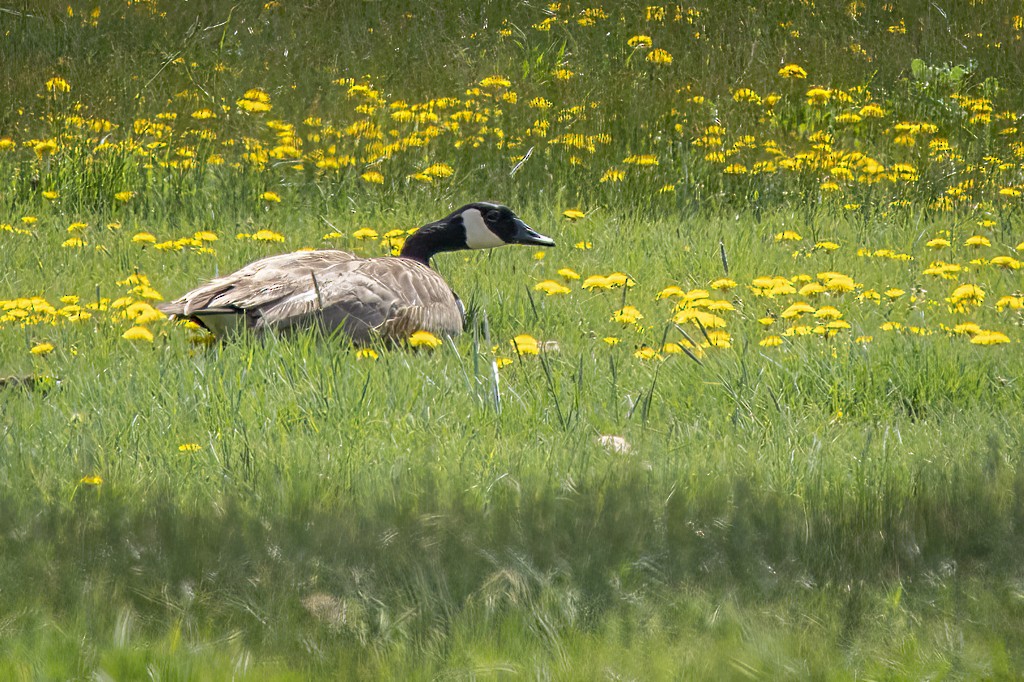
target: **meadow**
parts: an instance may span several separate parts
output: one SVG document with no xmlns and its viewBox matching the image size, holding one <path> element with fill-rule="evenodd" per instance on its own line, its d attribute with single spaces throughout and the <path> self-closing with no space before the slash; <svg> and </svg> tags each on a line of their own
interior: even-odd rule
<svg viewBox="0 0 1024 682">
<path fill-rule="evenodd" d="M 0 7 L 0 568 L 0 679 L 780 679 L 1018 679 L 1024 672 L 1024 260 L 1023 7 L 1004 2 L 720 2 L 699 4 L 479 2 L 77 1 Z M 306 248 L 339 248 L 377 257 L 396 252 L 410 231 L 474 199 L 502 201 L 558 246 L 441 254 L 433 263 L 467 304 L 467 333 L 433 347 L 357 349 L 313 333 L 219 343 L 196 327 L 167 320 L 154 305 L 264 255 Z"/>
</svg>

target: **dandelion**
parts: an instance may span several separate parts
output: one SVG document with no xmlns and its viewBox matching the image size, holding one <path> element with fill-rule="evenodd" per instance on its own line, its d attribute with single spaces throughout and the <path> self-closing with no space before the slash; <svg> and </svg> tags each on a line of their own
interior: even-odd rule
<svg viewBox="0 0 1024 682">
<path fill-rule="evenodd" d="M 35 344 L 30 350 L 30 354 L 38 356 L 44 356 L 50 353 L 55 349 L 52 343 L 45 342 Z"/>
<path fill-rule="evenodd" d="M 720 278 L 713 281 L 710 285 L 711 288 L 716 290 L 727 291 L 736 287 L 737 283 L 733 280 L 729 278 Z"/>
<path fill-rule="evenodd" d="M 527 334 L 520 334 L 512 339 L 511 344 L 515 352 L 519 355 L 538 355 L 540 351 L 539 346 L 539 342 L 533 337 Z"/>
<path fill-rule="evenodd" d="M 974 247 L 979 247 L 984 246 L 986 247 L 991 246 L 990 240 L 986 237 L 982 235 L 973 235 L 965 240 L 964 245 Z"/>
<path fill-rule="evenodd" d="M 763 347 L 776 347 L 782 345 L 783 341 L 782 338 L 776 335 L 770 335 L 759 341 L 759 345 Z"/>
<path fill-rule="evenodd" d="M 442 340 L 430 332 L 422 330 L 413 333 L 409 338 L 409 344 L 413 347 L 419 347 L 436 348 L 442 344 Z"/>
<path fill-rule="evenodd" d="M 154 338 L 153 334 L 146 328 L 142 326 L 133 326 L 127 330 L 122 334 L 122 338 L 131 341 L 139 341 L 152 342 Z"/>
<path fill-rule="evenodd" d="M 808 74 L 802 67 L 796 64 L 788 64 L 779 69 L 778 73 L 779 77 L 797 79 L 806 79 Z"/>
<path fill-rule="evenodd" d="M 48 92 L 55 93 L 62 93 L 69 92 L 71 88 L 70 84 L 64 79 L 58 76 L 55 76 L 46 81 L 45 87 Z"/>
<path fill-rule="evenodd" d="M 59 192 L 51 190 L 46 190 L 41 193 L 43 197 L 48 200 L 53 201 L 59 198 Z"/>
<path fill-rule="evenodd" d="M 631 287 L 635 286 L 636 282 L 632 277 L 620 272 L 615 272 L 610 274 L 607 278 L 611 285 L 617 287 Z"/>
<path fill-rule="evenodd" d="M 646 35 L 634 35 L 627 40 L 627 46 L 634 48 L 649 48 L 653 46 L 653 42 L 651 37 Z"/>
<path fill-rule="evenodd" d="M 635 358 L 646 361 L 649 360 L 662 359 L 662 357 L 655 349 L 645 345 L 643 345 L 633 353 Z"/>
<path fill-rule="evenodd" d="M 832 96 L 832 91 L 824 88 L 816 87 L 808 90 L 806 94 L 807 102 L 809 105 L 816 106 L 820 106 L 828 103 Z"/>
<path fill-rule="evenodd" d="M 673 56 L 666 50 L 660 48 L 656 48 L 647 53 L 645 60 L 653 64 L 660 65 L 670 65 L 673 61 Z"/>
<path fill-rule="evenodd" d="M 585 217 L 585 213 L 578 209 L 568 209 L 563 212 L 563 216 L 568 219 L 572 221 L 580 220 Z"/>
<path fill-rule="evenodd" d="M 815 313 L 815 308 L 806 302 L 799 301 L 792 304 L 784 311 L 779 315 L 784 319 L 792 319 L 797 318 L 806 313 L 811 314 Z"/>
<path fill-rule="evenodd" d="M 79 482 L 80 485 L 96 486 L 100 486 L 103 482 L 103 478 L 98 475 L 88 475 L 81 478 Z"/>
<path fill-rule="evenodd" d="M 265 191 L 260 195 L 260 199 L 267 202 L 280 203 L 281 199 L 279 195 L 275 192 L 271 191 Z"/>
<path fill-rule="evenodd" d="M 785 230 L 785 231 L 775 234 L 774 238 L 776 242 L 789 241 L 799 241 L 803 239 L 801 235 L 796 232 L 792 230 Z"/>
<path fill-rule="evenodd" d="M 608 336 L 601 339 L 606 344 L 610 346 L 614 346 L 621 342 L 618 337 Z"/>
<path fill-rule="evenodd" d="M 621 182 L 625 177 L 625 171 L 614 169 L 607 169 L 599 180 L 600 183 L 611 182 Z"/>
<path fill-rule="evenodd" d="M 581 241 L 574 244 L 574 248 L 581 250 L 589 250 L 593 248 L 593 243 L 589 241 Z M 1022 248 L 1018 250 L 1024 250 L 1024 244 L 1022 244 Z"/>
<path fill-rule="evenodd" d="M 276 232 L 266 229 L 262 229 L 251 235 L 250 239 L 254 241 L 273 242 L 282 242 L 286 241 L 284 236 Z"/>
<path fill-rule="evenodd" d="M 709 331 L 707 335 L 709 345 L 717 348 L 728 349 L 732 347 L 730 334 L 728 332 L 721 330 L 715 330 L 713 331 Z"/>
<path fill-rule="evenodd" d="M 183 443 L 178 446 L 178 451 L 183 453 L 194 452 L 198 452 L 201 448 L 200 443 L 190 442 L 188 443 Z"/>
<path fill-rule="evenodd" d="M 505 77 L 498 75 L 494 75 L 482 79 L 479 83 L 480 87 L 488 88 L 489 87 L 494 87 L 507 88 L 511 86 L 511 82 Z"/>
<path fill-rule="evenodd" d="M 548 295 L 563 294 L 568 294 L 571 290 L 567 287 L 553 280 L 545 280 L 533 286 L 535 290 L 544 292 Z"/>
<path fill-rule="evenodd" d="M 140 232 L 133 235 L 132 240 L 133 243 L 142 244 L 156 244 L 156 237 L 152 234 L 148 232 Z"/>
<path fill-rule="evenodd" d="M 72 237 L 62 242 L 61 246 L 64 248 L 82 248 L 88 244 L 82 239 L 78 237 Z"/>
<path fill-rule="evenodd" d="M 981 331 L 971 339 L 971 343 L 977 345 L 992 345 L 1010 343 L 1010 340 L 1008 336 L 1000 332 L 994 331 Z"/>
<path fill-rule="evenodd" d="M 677 285 L 671 285 L 661 290 L 655 297 L 657 301 L 669 297 L 675 297 L 680 298 L 684 296 L 686 292 Z"/>
<path fill-rule="evenodd" d="M 612 314 L 611 321 L 613 321 L 628 325 L 636 324 L 641 319 L 645 316 L 635 307 L 631 305 L 627 305 Z"/>
<path fill-rule="evenodd" d="M 380 185 L 384 184 L 384 175 L 378 171 L 372 170 L 364 173 L 359 177 L 370 184 L 376 184 Z"/>
<path fill-rule="evenodd" d="M 557 271 L 557 274 L 563 278 L 568 281 L 580 279 L 580 275 L 576 272 L 570 268 L 562 268 Z"/>
<path fill-rule="evenodd" d="M 374 361 L 378 359 L 379 355 L 374 349 L 370 348 L 360 348 L 356 353 L 356 359 L 359 360 L 365 360 L 363 359 Z"/>
<path fill-rule="evenodd" d="M 951 243 L 948 239 L 942 238 L 934 238 L 925 243 L 926 247 L 934 249 L 938 249 L 950 247 Z"/>
</svg>

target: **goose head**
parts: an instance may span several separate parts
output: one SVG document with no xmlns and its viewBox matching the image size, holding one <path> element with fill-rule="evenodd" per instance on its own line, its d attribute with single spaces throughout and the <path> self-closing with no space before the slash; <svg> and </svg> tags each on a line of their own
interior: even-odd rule
<svg viewBox="0 0 1024 682">
<path fill-rule="evenodd" d="M 533 230 L 510 209 L 503 205 L 486 202 L 474 202 L 461 207 L 439 221 L 423 226 L 407 239 L 400 255 L 425 263 L 436 253 L 447 251 L 493 248 L 510 244 L 519 244 L 554 247 L 555 241 Z"/>
</svg>

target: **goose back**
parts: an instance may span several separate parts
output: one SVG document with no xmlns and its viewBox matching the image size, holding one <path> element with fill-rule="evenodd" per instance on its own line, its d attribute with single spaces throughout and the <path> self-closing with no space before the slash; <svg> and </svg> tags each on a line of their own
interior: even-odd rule
<svg viewBox="0 0 1024 682">
<path fill-rule="evenodd" d="M 318 326 L 330 333 L 338 329 L 357 343 L 366 343 L 377 337 L 396 339 L 406 337 L 419 329 L 454 336 L 463 330 L 462 306 L 443 278 L 426 265 L 406 258 L 361 258 L 343 251 L 323 250 L 278 255 L 258 260 L 228 275 L 217 278 L 160 308 L 165 312 L 176 317 L 196 320 L 217 334 L 245 328 L 260 332 L 272 329 L 283 331 Z"/>
</svg>

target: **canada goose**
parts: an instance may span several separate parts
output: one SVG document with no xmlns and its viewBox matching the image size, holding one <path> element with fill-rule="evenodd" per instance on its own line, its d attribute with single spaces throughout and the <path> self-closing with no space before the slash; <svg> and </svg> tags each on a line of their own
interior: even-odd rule
<svg viewBox="0 0 1024 682">
<path fill-rule="evenodd" d="M 326 250 L 288 253 L 259 259 L 226 276 L 219 277 L 158 308 L 173 318 L 193 320 L 221 338 L 246 329 L 257 332 L 318 327 L 329 333 L 339 329 L 356 344 L 365 344 L 376 338 L 401 340 L 422 329 L 440 335 L 455 335 L 463 332 L 463 305 L 441 276 L 429 267 L 430 257 L 439 252 L 498 247 L 507 244 L 555 245 L 553 240 L 532 230 L 506 206 L 480 202 L 465 205 L 441 220 L 423 226 L 406 239 L 399 257 L 363 258 L 344 251 Z"/>
</svg>

